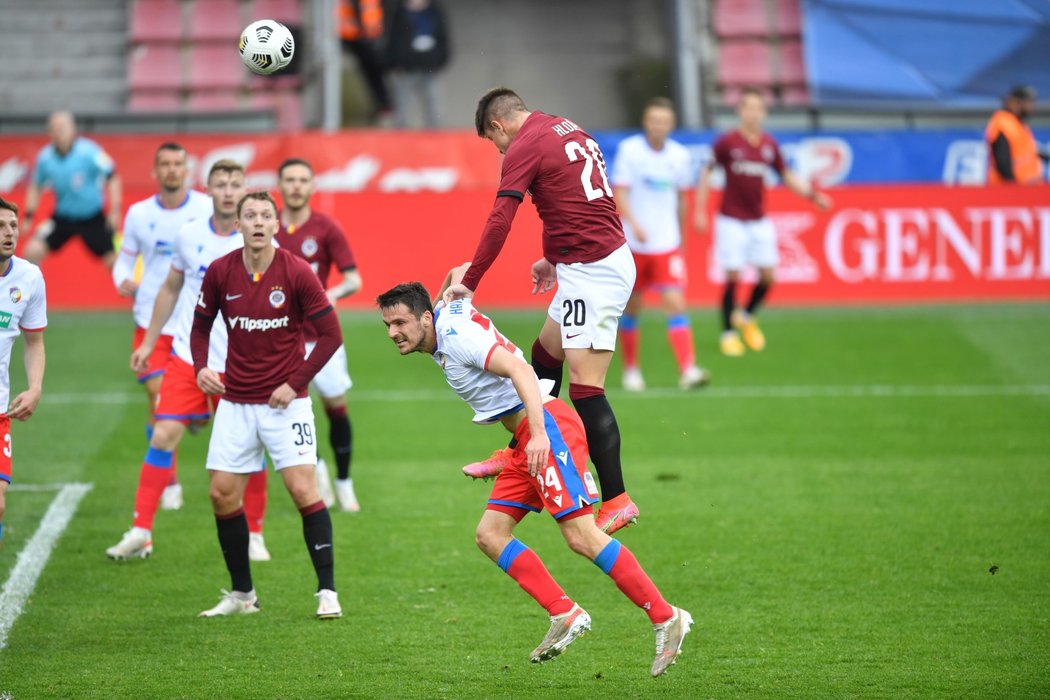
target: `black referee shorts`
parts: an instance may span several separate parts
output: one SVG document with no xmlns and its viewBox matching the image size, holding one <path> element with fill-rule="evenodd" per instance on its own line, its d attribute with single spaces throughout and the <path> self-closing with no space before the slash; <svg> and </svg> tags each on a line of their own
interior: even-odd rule
<svg viewBox="0 0 1050 700">
<path fill-rule="evenodd" d="M 101 257 L 114 251 L 113 240 L 114 233 L 109 226 L 102 211 L 94 216 L 86 219 L 73 219 L 57 216 L 52 217 L 50 231 L 41 234 L 51 251 L 59 250 L 72 238 L 77 235 L 81 237 L 87 246 L 96 257 Z"/>
</svg>

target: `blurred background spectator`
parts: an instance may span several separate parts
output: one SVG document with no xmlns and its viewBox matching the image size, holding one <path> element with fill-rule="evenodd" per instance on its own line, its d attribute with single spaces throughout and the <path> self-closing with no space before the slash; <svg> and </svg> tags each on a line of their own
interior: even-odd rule
<svg viewBox="0 0 1050 700">
<path fill-rule="evenodd" d="M 371 99 L 372 107 L 369 121 L 374 124 L 385 125 L 392 119 L 393 107 L 386 84 L 381 44 L 384 32 L 384 16 L 382 2 L 378 0 L 338 0 L 338 32 L 344 51 L 354 57 Z M 344 124 L 349 120 L 344 116 Z"/>
<path fill-rule="evenodd" d="M 1003 108 L 993 114 L 986 129 L 986 139 L 989 149 L 988 183 L 993 184 L 1015 183 L 1020 184 L 1037 184 L 1043 182 L 1043 165 L 1040 161 L 1050 158 L 1046 150 L 1040 151 L 1028 123 L 1035 109 L 1037 95 L 1035 89 L 1029 86 L 1015 86 L 1004 99 Z"/>
<path fill-rule="evenodd" d="M 449 38 L 444 12 L 437 0 L 399 0 L 391 21 L 387 48 L 388 66 L 394 87 L 395 125 L 399 128 L 410 127 L 413 102 L 418 101 L 422 109 L 424 128 L 437 128 L 442 127 L 442 99 L 439 74 L 449 61 Z"/>
</svg>

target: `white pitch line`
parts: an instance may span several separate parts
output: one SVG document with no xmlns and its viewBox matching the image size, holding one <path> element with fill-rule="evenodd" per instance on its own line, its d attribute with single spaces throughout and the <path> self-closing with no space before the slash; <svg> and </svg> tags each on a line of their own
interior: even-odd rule
<svg viewBox="0 0 1050 700">
<path fill-rule="evenodd" d="M 24 606 L 48 560 L 59 538 L 67 527 L 83 497 L 92 489 L 93 484 L 72 483 L 64 485 L 53 500 L 36 531 L 18 555 L 17 561 L 0 593 L 0 650 L 6 646 L 8 633 L 23 610 Z"/>
<path fill-rule="evenodd" d="M 59 491 L 70 484 L 64 483 L 28 484 L 16 482 L 9 485 L 8 491 L 33 492 L 44 492 Z"/>
<path fill-rule="evenodd" d="M 672 388 L 654 388 L 638 393 L 627 392 L 620 389 L 610 389 L 609 393 L 619 400 L 714 399 L 836 398 L 922 398 L 1044 396 L 1050 395 L 1050 385 L 1035 384 L 1031 385 L 780 385 L 709 387 L 695 391 L 685 392 Z M 441 402 L 458 400 L 450 390 L 424 389 L 360 390 L 349 391 L 348 401 L 364 403 Z M 86 393 L 45 394 L 43 403 L 61 405 L 123 404 L 141 401 L 141 394 L 121 393 L 96 394 Z"/>
</svg>

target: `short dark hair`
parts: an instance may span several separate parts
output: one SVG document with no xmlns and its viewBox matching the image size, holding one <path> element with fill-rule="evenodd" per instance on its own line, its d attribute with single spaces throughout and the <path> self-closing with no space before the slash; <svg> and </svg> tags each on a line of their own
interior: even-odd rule
<svg viewBox="0 0 1050 700">
<path fill-rule="evenodd" d="M 478 104 L 475 117 L 475 124 L 478 136 L 484 136 L 489 123 L 493 120 L 505 118 L 514 112 L 527 111 L 526 106 L 521 97 L 512 90 L 501 86 L 488 90 L 481 98 Z"/>
<path fill-rule="evenodd" d="M 283 172 L 286 168 L 298 165 L 306 167 L 310 172 L 312 176 L 313 173 L 313 169 L 310 163 L 304 159 L 300 158 L 290 158 L 283 161 L 279 166 L 277 170 L 279 180 L 283 176 Z"/>
<path fill-rule="evenodd" d="M 649 99 L 644 106 L 643 113 L 651 108 L 659 108 L 674 111 L 674 104 L 671 99 L 663 96 L 657 96 Z"/>
<path fill-rule="evenodd" d="M 18 206 L 12 202 L 10 202 L 0 197 L 0 210 L 8 210 L 14 213 L 17 218 L 19 211 Z"/>
<path fill-rule="evenodd" d="M 744 97 L 752 96 L 757 97 L 765 101 L 766 95 L 758 86 L 749 85 L 742 88 L 740 92 L 739 101 L 743 101 Z"/>
<path fill-rule="evenodd" d="M 275 214 L 278 212 L 278 207 L 276 201 L 268 191 L 256 191 L 247 193 L 238 201 L 237 208 L 237 213 L 238 219 L 241 215 L 243 206 L 248 200 L 259 201 L 265 201 L 270 203 L 273 207 Z"/>
<path fill-rule="evenodd" d="M 401 283 L 376 297 L 376 303 L 381 310 L 395 307 L 401 304 L 407 307 L 416 318 L 421 318 L 425 312 L 434 312 L 429 292 L 420 282 Z"/>
<path fill-rule="evenodd" d="M 158 146 L 155 152 L 155 163 L 161 152 L 166 151 L 182 152 L 185 153 L 185 148 L 178 143 L 169 141 L 170 142 L 165 142 Z"/>
</svg>

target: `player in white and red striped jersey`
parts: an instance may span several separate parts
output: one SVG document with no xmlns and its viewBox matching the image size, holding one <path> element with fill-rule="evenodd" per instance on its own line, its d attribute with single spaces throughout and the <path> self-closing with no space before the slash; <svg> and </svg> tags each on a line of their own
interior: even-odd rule
<svg viewBox="0 0 1050 700">
<path fill-rule="evenodd" d="M 43 333 L 47 325 L 45 282 L 38 267 L 14 255 L 19 236 L 18 207 L 0 198 L 0 411 L 0 514 L 0 543 L 2 538 L 7 489 L 12 479 L 12 439 L 10 429 L 11 418 L 25 422 L 35 411 L 40 399 L 45 368 L 45 351 Z M 9 401 L 10 385 L 10 357 L 16 338 L 24 332 L 24 363 L 27 379 L 27 389 Z"/>
<path fill-rule="evenodd" d="M 314 471 L 317 459 L 315 422 L 308 392 L 309 383 L 342 343 L 341 330 L 333 308 L 318 279 L 307 263 L 288 251 L 274 247 L 273 240 L 279 226 L 276 202 L 267 192 L 245 194 L 238 205 L 238 223 L 245 247 L 213 261 L 205 274 L 195 311 L 191 348 L 198 387 L 210 394 L 223 396 L 217 408 L 207 456 L 211 496 L 220 543 L 232 584 L 216 606 L 200 613 L 204 617 L 257 612 L 258 606 L 249 564 L 249 533 L 242 502 L 249 475 L 259 470 L 264 451 L 269 454 L 302 517 L 305 542 L 317 575 L 318 619 L 339 617 L 342 613 L 335 590 L 332 527 L 329 512 L 319 495 Z M 216 320 L 229 326 L 225 378 L 208 366 L 211 331 Z M 312 321 L 318 337 L 313 351 L 306 357 L 303 326 Z"/>
<path fill-rule="evenodd" d="M 211 418 L 214 400 L 197 386 L 192 364 L 190 341 L 194 310 L 205 271 L 214 260 L 243 246 L 243 239 L 236 230 L 236 204 L 245 192 L 245 172 L 240 164 L 230 160 L 218 160 L 211 167 L 206 181 L 214 214 L 188 223 L 177 233 L 166 279 L 158 290 L 144 338 L 131 355 L 130 365 L 133 371 L 142 371 L 148 366 L 165 329 L 171 327 L 174 331 L 155 408 L 156 421 L 147 452 L 140 467 L 132 526 L 117 543 L 106 550 L 107 557 L 117 560 L 149 557 L 153 551 L 152 531 L 156 512 L 163 499 L 174 467 L 176 450 L 188 427 L 192 432 Z M 266 503 L 266 473 L 264 469 L 252 475 L 245 497 L 245 509 L 249 523 L 252 560 L 262 561 L 270 560 L 262 534 Z M 217 324 L 212 332 L 210 364 L 218 372 L 224 372 L 227 340 L 223 324 Z"/>
<path fill-rule="evenodd" d="M 211 216 L 213 209 L 211 197 L 187 187 L 187 156 L 184 148 L 177 143 L 165 142 L 158 147 L 154 157 L 153 176 L 159 188 L 157 194 L 132 205 L 125 216 L 121 248 L 112 270 L 113 282 L 121 296 L 134 296 L 133 311 L 135 326 L 132 349 L 139 347 L 149 326 L 157 293 L 170 270 L 174 239 L 183 225 L 194 220 L 205 220 Z M 137 372 L 137 379 L 145 388 L 150 412 L 147 430 L 147 441 L 152 435 L 154 420 L 153 412 L 165 366 L 171 351 L 173 325 L 170 321 L 163 329 L 144 368 Z M 181 489 L 176 480 L 176 469 L 173 462 L 171 473 L 172 480 L 162 497 L 162 506 L 175 510 L 183 505 Z M 143 264 L 141 278 L 136 282 L 134 278 L 136 262 L 140 256 Z"/>
<path fill-rule="evenodd" d="M 636 521 L 639 511 L 625 489 L 621 462 L 619 425 L 605 394 L 605 380 L 615 347 L 618 323 L 635 284 L 635 266 L 624 235 L 605 168 L 605 161 L 597 142 L 578 125 L 565 118 L 528 110 L 519 95 L 504 87 L 488 91 L 479 102 L 475 117 L 477 135 L 491 140 L 504 157 L 497 196 L 471 264 L 461 283 L 450 286 L 444 294 L 445 301 L 472 296 L 505 242 L 518 206 L 529 193 L 543 223 L 543 258 L 533 265 L 534 294 L 558 287 L 539 335 L 532 347 L 532 364 L 539 377 L 555 380 L 554 396 L 560 391 L 564 362 L 569 364 L 570 397 L 586 428 L 591 456 L 598 474 L 603 500 L 597 516 L 599 527 L 610 533 Z M 463 469 L 470 476 L 489 476 L 507 462 L 511 448 L 496 451 L 489 459 Z"/>
</svg>

